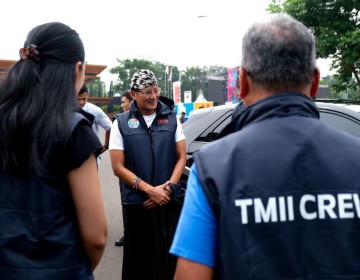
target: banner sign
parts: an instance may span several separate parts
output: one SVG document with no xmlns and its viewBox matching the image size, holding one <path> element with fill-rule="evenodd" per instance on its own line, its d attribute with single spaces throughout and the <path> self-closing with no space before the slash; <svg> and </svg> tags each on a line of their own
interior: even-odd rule
<svg viewBox="0 0 360 280">
<path fill-rule="evenodd" d="M 236 82 L 238 78 L 238 68 L 229 68 L 228 71 L 227 90 L 227 102 L 232 102 L 237 101 L 238 97 L 237 98 L 237 93 Z"/>
<path fill-rule="evenodd" d="M 184 91 L 184 103 L 191 103 L 192 101 L 192 92 L 191 90 L 189 91 Z"/>
<path fill-rule="evenodd" d="M 173 82 L 173 99 L 175 103 L 175 104 L 180 103 L 181 103 L 181 88 L 180 81 L 176 81 L 178 82 Z"/>
</svg>

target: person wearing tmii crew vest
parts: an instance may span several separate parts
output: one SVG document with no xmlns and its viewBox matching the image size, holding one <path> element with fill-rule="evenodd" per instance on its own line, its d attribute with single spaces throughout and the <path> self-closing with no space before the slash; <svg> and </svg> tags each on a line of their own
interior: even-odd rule
<svg viewBox="0 0 360 280">
<path fill-rule="evenodd" d="M 174 279 L 212 279 L 213 274 L 221 279 L 358 279 L 360 275 L 360 172 L 360 139 L 344 132 L 328 126 L 319 120 L 319 111 L 312 99 L 317 92 L 319 81 L 319 71 L 316 66 L 315 41 L 309 30 L 300 22 L 285 14 L 278 14 L 263 22 L 253 24 L 243 37 L 242 46 L 242 62 L 240 70 L 240 95 L 246 107 L 237 120 L 238 131 L 205 146 L 195 155 L 195 161 L 188 181 L 186 197 L 171 251 L 179 257 Z"/>
<path fill-rule="evenodd" d="M 134 100 L 129 111 L 117 115 L 113 123 L 110 139 L 110 152 L 112 167 L 115 175 L 119 177 L 124 223 L 124 249 L 122 275 L 122 280 L 135 279 L 145 279 L 150 280 L 173 279 L 176 263 L 176 257 L 168 254 L 181 210 L 181 205 L 177 204 L 173 196 L 186 163 L 185 137 L 182 130 L 182 126 L 174 111 L 174 101 L 161 96 L 156 77 L 150 70 L 140 70 L 133 75 L 131 87 L 131 96 Z"/>
</svg>

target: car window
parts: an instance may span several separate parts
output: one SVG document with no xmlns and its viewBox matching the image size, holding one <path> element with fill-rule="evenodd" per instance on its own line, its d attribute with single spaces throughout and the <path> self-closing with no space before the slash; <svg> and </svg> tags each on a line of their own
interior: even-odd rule
<svg viewBox="0 0 360 280">
<path fill-rule="evenodd" d="M 335 113 L 331 112 L 321 112 L 320 110 L 320 119 L 325 123 L 331 126 L 344 131 L 358 137 L 360 137 L 360 123 L 358 122 L 354 119 L 348 116 Z"/>
<path fill-rule="evenodd" d="M 231 111 L 228 111 L 213 123 L 208 125 L 211 125 L 193 141 L 197 141 L 204 142 L 209 142 L 213 141 L 216 137 L 224 128 L 228 123 L 230 123 L 233 110 L 229 110 Z"/>
</svg>

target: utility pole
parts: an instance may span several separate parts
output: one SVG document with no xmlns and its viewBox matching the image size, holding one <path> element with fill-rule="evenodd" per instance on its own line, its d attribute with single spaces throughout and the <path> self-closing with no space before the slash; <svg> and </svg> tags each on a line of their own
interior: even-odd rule
<svg viewBox="0 0 360 280">
<path fill-rule="evenodd" d="M 165 84 L 169 83 L 167 87 L 168 87 L 168 89 L 167 92 L 165 88 L 166 93 L 166 97 L 171 98 L 171 89 L 172 73 L 172 67 L 170 66 L 166 66 L 165 73 L 165 79 L 166 77 L 165 82 L 166 80 Z"/>
</svg>

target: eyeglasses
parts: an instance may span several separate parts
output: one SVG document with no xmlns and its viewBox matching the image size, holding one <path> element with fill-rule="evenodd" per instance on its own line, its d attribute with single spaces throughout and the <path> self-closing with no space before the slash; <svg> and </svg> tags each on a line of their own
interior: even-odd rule
<svg viewBox="0 0 360 280">
<path fill-rule="evenodd" d="M 140 90 L 138 92 L 143 94 L 149 97 L 150 96 L 153 94 L 157 95 L 155 96 L 160 95 L 161 89 L 162 88 L 156 87 L 158 88 L 150 89 Z"/>
</svg>

